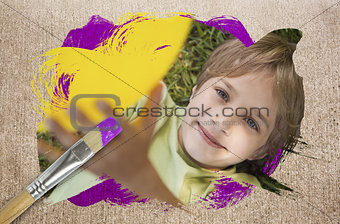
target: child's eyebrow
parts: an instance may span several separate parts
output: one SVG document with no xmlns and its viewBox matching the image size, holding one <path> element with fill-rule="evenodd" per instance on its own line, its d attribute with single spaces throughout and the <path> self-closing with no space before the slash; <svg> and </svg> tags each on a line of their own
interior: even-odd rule
<svg viewBox="0 0 340 224">
<path fill-rule="evenodd" d="M 221 80 L 224 85 L 234 94 L 237 95 L 237 91 L 236 90 L 227 80 L 223 79 Z"/>
</svg>

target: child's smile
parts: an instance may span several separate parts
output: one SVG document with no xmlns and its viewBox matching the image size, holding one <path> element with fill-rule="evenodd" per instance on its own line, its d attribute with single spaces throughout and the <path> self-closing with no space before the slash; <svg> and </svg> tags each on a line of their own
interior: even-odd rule
<svg viewBox="0 0 340 224">
<path fill-rule="evenodd" d="M 199 132 L 202 138 L 207 144 L 215 148 L 222 148 L 226 150 L 226 148 L 218 142 L 218 139 L 217 141 L 211 133 L 207 130 L 197 121 L 197 125 L 199 129 Z"/>
<path fill-rule="evenodd" d="M 265 144 L 274 127 L 277 111 L 277 106 L 275 102 L 273 75 L 266 73 L 251 73 L 237 77 L 215 77 L 207 80 L 198 91 L 194 86 L 192 98 L 187 108 L 187 112 L 190 108 L 201 108 L 202 103 L 205 108 L 209 108 L 209 115 L 206 113 L 192 115 L 186 114 L 178 131 L 178 136 L 180 144 L 185 153 L 195 162 L 203 168 L 215 168 L 222 169 L 241 162 L 247 159 L 250 160 L 263 158 L 266 154 L 260 155 L 256 154 L 258 149 Z"/>
</svg>

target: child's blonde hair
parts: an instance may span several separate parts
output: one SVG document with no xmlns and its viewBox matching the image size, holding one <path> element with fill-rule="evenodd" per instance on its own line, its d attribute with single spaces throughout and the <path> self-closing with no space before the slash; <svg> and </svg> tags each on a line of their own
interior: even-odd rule
<svg viewBox="0 0 340 224">
<path fill-rule="evenodd" d="M 233 77 L 242 75 L 251 72 L 271 72 L 274 76 L 275 83 L 274 89 L 278 107 L 278 113 L 276 117 L 275 126 L 266 143 L 256 151 L 257 156 L 266 153 L 271 157 L 275 155 L 278 149 L 292 150 L 295 146 L 300 135 L 300 127 L 301 121 L 304 115 L 304 94 L 302 77 L 298 76 L 295 71 L 292 56 L 295 49 L 295 44 L 290 43 L 273 33 L 269 33 L 251 46 L 246 47 L 236 38 L 232 36 L 227 39 L 217 48 L 213 52 L 203 67 L 201 74 L 197 81 L 197 90 L 201 88 L 203 84 L 209 79 L 213 77 L 224 76 Z"/>
</svg>

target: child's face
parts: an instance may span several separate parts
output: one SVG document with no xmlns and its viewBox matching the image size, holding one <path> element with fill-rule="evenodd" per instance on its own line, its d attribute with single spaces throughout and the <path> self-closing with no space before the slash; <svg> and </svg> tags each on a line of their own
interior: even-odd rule
<svg viewBox="0 0 340 224">
<path fill-rule="evenodd" d="M 254 152 L 265 144 L 274 127 L 277 110 L 277 106 L 275 103 L 273 91 L 273 76 L 265 73 L 251 73 L 237 77 L 218 77 L 212 78 L 205 82 L 198 91 L 195 86 L 193 89 L 193 97 L 190 101 L 187 107 L 187 112 L 178 131 L 178 136 L 180 144 L 186 154 L 199 165 L 205 168 L 225 168 L 229 166 L 237 164 L 247 159 L 250 160 L 263 158 L 266 154 L 258 155 Z M 259 112 L 266 121 L 267 125 L 258 116 Z M 269 116 L 266 109 L 258 110 L 249 108 L 268 108 Z M 202 105 L 208 114 L 202 114 Z M 224 84 L 225 80 L 231 87 L 231 89 Z M 193 108 L 190 116 L 188 112 L 190 108 Z M 208 138 L 204 133 L 211 135 Z"/>
</svg>

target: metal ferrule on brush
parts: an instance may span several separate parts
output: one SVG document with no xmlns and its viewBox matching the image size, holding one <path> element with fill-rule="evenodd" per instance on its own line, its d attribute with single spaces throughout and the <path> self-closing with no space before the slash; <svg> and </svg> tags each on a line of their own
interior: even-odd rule
<svg viewBox="0 0 340 224">
<path fill-rule="evenodd" d="M 81 139 L 71 147 L 63 154 L 35 180 L 31 184 L 26 187 L 26 189 L 36 201 L 38 199 L 43 195 L 61 181 L 91 158 L 95 154 L 84 141 Z"/>
</svg>

